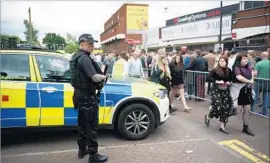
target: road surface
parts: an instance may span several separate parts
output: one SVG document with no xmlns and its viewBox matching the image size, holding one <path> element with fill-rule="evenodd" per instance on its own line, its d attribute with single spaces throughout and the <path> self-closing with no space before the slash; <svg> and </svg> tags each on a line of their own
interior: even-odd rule
<svg viewBox="0 0 270 163">
<path fill-rule="evenodd" d="M 139 141 L 129 141 L 122 138 L 111 131 L 107 130 L 103 130 L 99 132 L 100 153 L 109 155 L 109 159 L 108 163 L 250 163 L 254 162 L 258 163 L 269 162 L 269 119 L 253 115 L 250 122 L 250 128 L 257 134 L 254 138 L 241 133 L 242 127 L 241 115 L 230 118 L 227 128 L 230 134 L 226 135 L 218 131 L 219 123 L 217 120 L 212 120 L 209 129 L 204 124 L 204 114 L 208 111 L 209 102 L 196 102 L 192 100 L 187 101 L 192 110 L 190 113 L 183 112 L 182 109 L 172 114 L 168 121 L 152 133 L 147 139 Z M 81 160 L 77 160 L 76 130 L 63 130 L 19 130 L 6 132 L 2 133 L 1 162 L 4 163 L 83 163 L 87 162 L 87 157 Z M 180 109 L 182 107 L 177 101 L 177 105 Z"/>
</svg>

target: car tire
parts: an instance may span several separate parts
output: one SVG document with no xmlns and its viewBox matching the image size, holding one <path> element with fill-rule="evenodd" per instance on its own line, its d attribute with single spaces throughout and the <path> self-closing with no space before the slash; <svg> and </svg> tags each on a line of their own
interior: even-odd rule
<svg viewBox="0 0 270 163">
<path fill-rule="evenodd" d="M 126 106 L 120 113 L 120 114 L 118 118 L 118 130 L 121 135 L 126 138 L 130 140 L 140 140 L 145 138 L 153 131 L 155 124 L 155 117 L 151 109 L 146 106 L 147 105 L 139 104 L 133 104 Z M 138 127 L 140 127 L 140 130 L 138 130 Z M 141 115 L 141 121 L 140 118 L 139 118 Z M 131 126 L 136 125 L 133 127 Z"/>
</svg>

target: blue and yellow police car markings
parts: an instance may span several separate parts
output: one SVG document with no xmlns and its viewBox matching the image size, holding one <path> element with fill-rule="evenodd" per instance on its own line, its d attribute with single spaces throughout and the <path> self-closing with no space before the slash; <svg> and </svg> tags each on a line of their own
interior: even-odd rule
<svg viewBox="0 0 270 163">
<path fill-rule="evenodd" d="M 25 98 L 26 88 L 26 82 L 21 82 L 1 81 L 1 126 L 4 127 L 22 127 L 26 126 L 25 115 L 26 102 Z"/>
<path fill-rule="evenodd" d="M 26 116 L 25 114 L 26 120 L 26 126 L 39 126 L 40 124 L 40 115 L 41 117 L 40 108 L 40 100 L 39 95 L 38 84 L 36 83 L 27 83 L 26 88 Z"/>
<path fill-rule="evenodd" d="M 131 85 L 122 85 L 118 84 L 120 85 L 116 84 L 107 84 L 103 87 L 103 91 L 106 93 L 113 92 L 114 94 L 118 94 L 131 95 L 132 93 L 131 89 Z"/>
<path fill-rule="evenodd" d="M 64 84 L 60 83 L 40 83 L 39 86 L 41 101 L 41 108 L 44 107 L 60 107 L 64 108 Z M 48 93 L 50 92 L 43 91 L 44 88 L 48 88 L 46 87 L 51 87 L 56 89 L 56 91 L 54 92 Z"/>
<path fill-rule="evenodd" d="M 64 125 L 64 108 L 58 107 L 42 107 L 41 110 L 41 121 L 40 125 L 43 126 L 57 126 L 61 125 L 60 126 Z"/>
<path fill-rule="evenodd" d="M 111 124 L 115 107 L 116 104 L 121 100 L 132 95 L 131 86 L 132 85 L 124 85 L 110 84 L 106 84 L 104 88 L 103 89 L 104 93 L 106 96 L 106 98 L 103 105 L 105 106 L 101 106 L 100 109 L 101 113 L 98 114 L 102 116 L 103 113 L 103 119 L 102 123 L 105 124 Z"/>
<path fill-rule="evenodd" d="M 26 106 L 27 108 L 34 107 L 39 107 L 40 105 L 39 101 L 40 103 L 39 95 L 38 84 L 36 83 L 30 83 L 30 82 L 26 84 Z"/>
<path fill-rule="evenodd" d="M 77 117 L 78 111 L 76 110 L 72 107 L 73 108 L 65 108 L 64 111 L 64 125 L 67 126 L 74 126 L 78 124 L 77 119 Z"/>
<path fill-rule="evenodd" d="M 37 76 L 36 74 L 36 78 L 37 82 L 42 82 L 42 80 L 38 65 L 37 64 L 36 58 L 33 56 L 32 55 L 33 59 L 34 69 L 35 69 Z"/>
<path fill-rule="evenodd" d="M 32 107 L 30 108 L 26 108 L 25 119 L 26 117 L 26 126 L 39 126 L 40 124 L 40 113 L 41 115 L 40 108 L 38 107 Z"/>
<path fill-rule="evenodd" d="M 72 84 L 66 83 L 64 85 L 64 100 L 63 98 L 64 102 L 64 107 L 67 108 L 71 108 L 75 107 L 73 105 L 73 100 L 74 88 L 70 85 Z"/>
<path fill-rule="evenodd" d="M 39 83 L 39 87 L 41 100 L 41 118 L 40 125 L 43 126 L 47 126 L 64 125 L 64 84 L 60 83 Z M 56 91 L 50 93 L 42 90 L 47 87 L 52 87 L 56 89 Z"/>
<path fill-rule="evenodd" d="M 1 127 L 5 128 L 8 127 L 24 127 L 26 126 L 25 115 L 25 109 L 23 108 L 13 108 L 3 109 L 2 107 L 1 112 Z"/>
<path fill-rule="evenodd" d="M 131 89 L 132 87 L 132 95 L 134 96 L 138 96 L 147 98 L 152 100 L 158 104 L 160 103 L 160 99 L 153 94 L 155 90 L 159 90 L 156 88 L 152 86 L 154 85 L 143 84 L 137 83 L 133 83 Z M 144 92 L 141 92 L 141 90 L 144 90 Z M 153 87 L 150 87 L 151 86 Z"/>
<path fill-rule="evenodd" d="M 131 85 L 131 82 L 128 80 L 126 79 L 130 79 L 129 78 L 122 76 L 112 76 L 112 79 L 111 77 L 107 83 L 109 84 L 122 85 Z"/>
<path fill-rule="evenodd" d="M 73 98 L 74 88 L 69 83 L 65 83 L 64 86 L 64 117 L 64 125 L 69 126 L 74 126 L 78 124 L 77 121 L 77 114 L 78 114 L 77 110 L 74 109 L 73 102 Z"/>
<path fill-rule="evenodd" d="M 36 77 L 34 66 L 33 59 L 32 57 L 34 56 L 30 55 L 29 56 L 29 62 L 30 74 L 31 80 L 32 82 L 36 82 L 37 78 Z"/>
<path fill-rule="evenodd" d="M 237 152 L 247 158 L 253 162 L 258 163 L 265 163 L 270 161 L 269 156 L 263 154 L 252 148 L 248 146 L 244 143 L 238 140 L 229 140 L 227 141 L 223 141 L 218 143 L 221 145 L 226 146 L 231 149 Z"/>
<path fill-rule="evenodd" d="M 26 82 L 17 82 L 5 81 L 1 81 L 1 93 L 2 97 L 4 96 L 8 97 L 8 101 L 2 101 L 1 106 L 1 108 L 25 108 L 26 106 L 25 96 L 26 90 Z"/>
<path fill-rule="evenodd" d="M 78 111 L 74 109 L 73 102 L 73 94 L 74 90 L 72 86 L 69 84 L 64 84 L 64 125 L 69 126 L 74 126 L 78 124 L 77 119 Z M 103 123 L 104 111 L 106 108 L 104 104 L 105 104 L 104 98 L 104 91 L 102 91 L 100 97 L 99 117 L 99 124 L 101 124 Z"/>
</svg>

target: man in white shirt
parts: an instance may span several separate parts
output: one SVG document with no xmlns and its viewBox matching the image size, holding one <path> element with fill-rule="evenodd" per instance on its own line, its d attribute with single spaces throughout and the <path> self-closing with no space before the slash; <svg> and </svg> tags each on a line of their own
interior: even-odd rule
<svg viewBox="0 0 270 163">
<path fill-rule="evenodd" d="M 128 69 L 128 65 L 127 61 L 128 57 L 127 58 L 127 53 L 123 52 L 121 52 L 119 56 L 120 56 L 120 59 L 119 59 L 114 63 L 112 73 L 113 76 L 122 76 L 127 77 L 129 73 Z"/>
<path fill-rule="evenodd" d="M 97 62 L 101 62 L 101 55 L 100 54 L 96 54 L 95 57 L 95 61 Z"/>
<path fill-rule="evenodd" d="M 236 58 L 238 54 L 238 51 L 236 49 L 232 49 L 231 54 L 228 60 L 228 68 L 230 68 L 233 72 L 233 69 L 232 68 L 235 62 Z"/>
<path fill-rule="evenodd" d="M 132 54 L 132 58 L 128 61 L 128 65 L 129 75 L 131 77 L 141 78 L 141 77 L 143 78 L 144 77 L 144 73 L 141 61 L 139 57 L 140 57 L 140 53 L 141 53 L 139 49 L 136 49 Z"/>
</svg>

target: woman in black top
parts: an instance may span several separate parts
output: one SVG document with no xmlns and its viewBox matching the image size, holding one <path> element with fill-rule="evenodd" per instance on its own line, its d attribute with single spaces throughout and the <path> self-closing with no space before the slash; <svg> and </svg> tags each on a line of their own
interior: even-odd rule
<svg viewBox="0 0 270 163">
<path fill-rule="evenodd" d="M 233 66 L 233 73 L 235 77 L 233 83 L 231 87 L 231 92 L 232 98 L 234 102 L 234 106 L 236 107 L 236 112 L 237 114 L 241 112 L 243 109 L 243 116 L 242 114 L 243 124 L 243 128 L 242 132 L 246 134 L 251 136 L 255 136 L 255 134 L 249 129 L 249 125 L 250 113 L 251 105 L 253 102 L 253 97 L 254 95 L 252 89 L 252 85 L 254 82 L 254 71 L 249 67 L 248 62 L 248 58 L 247 54 L 241 54 L 236 57 L 236 58 L 235 62 Z"/>
<path fill-rule="evenodd" d="M 172 91 L 171 89 L 170 99 L 171 105 L 173 102 L 176 94 L 179 90 L 181 101 L 184 106 L 185 111 L 189 111 L 191 109 L 187 106 L 184 93 L 184 84 L 183 73 L 184 69 L 183 60 L 182 56 L 178 55 L 176 55 L 174 59 L 172 61 L 170 65 L 170 70 L 172 79 L 171 81 Z"/>
<path fill-rule="evenodd" d="M 211 88 L 211 104 L 212 108 L 209 113 L 205 116 L 205 123 L 208 127 L 210 124 L 210 118 L 219 118 L 220 123 L 221 122 L 219 130 L 220 131 L 226 134 L 228 134 L 228 133 L 225 129 L 225 124 L 228 122 L 229 112 L 232 105 L 232 100 L 230 94 L 229 85 L 231 85 L 232 79 L 232 74 L 231 70 L 227 67 L 228 63 L 228 59 L 226 57 L 222 56 L 218 59 L 218 63 L 217 67 L 212 70 L 209 74 L 206 80 L 214 84 Z"/>
<path fill-rule="evenodd" d="M 168 64 L 168 60 L 166 56 L 164 55 L 160 55 L 156 64 L 153 68 L 153 72 L 150 80 L 153 82 L 158 83 L 162 85 L 166 88 L 167 88 L 168 97 L 169 97 L 170 87 L 170 82 L 171 78 L 170 71 Z M 172 108 L 170 104 L 170 111 L 172 111 Z"/>
</svg>

